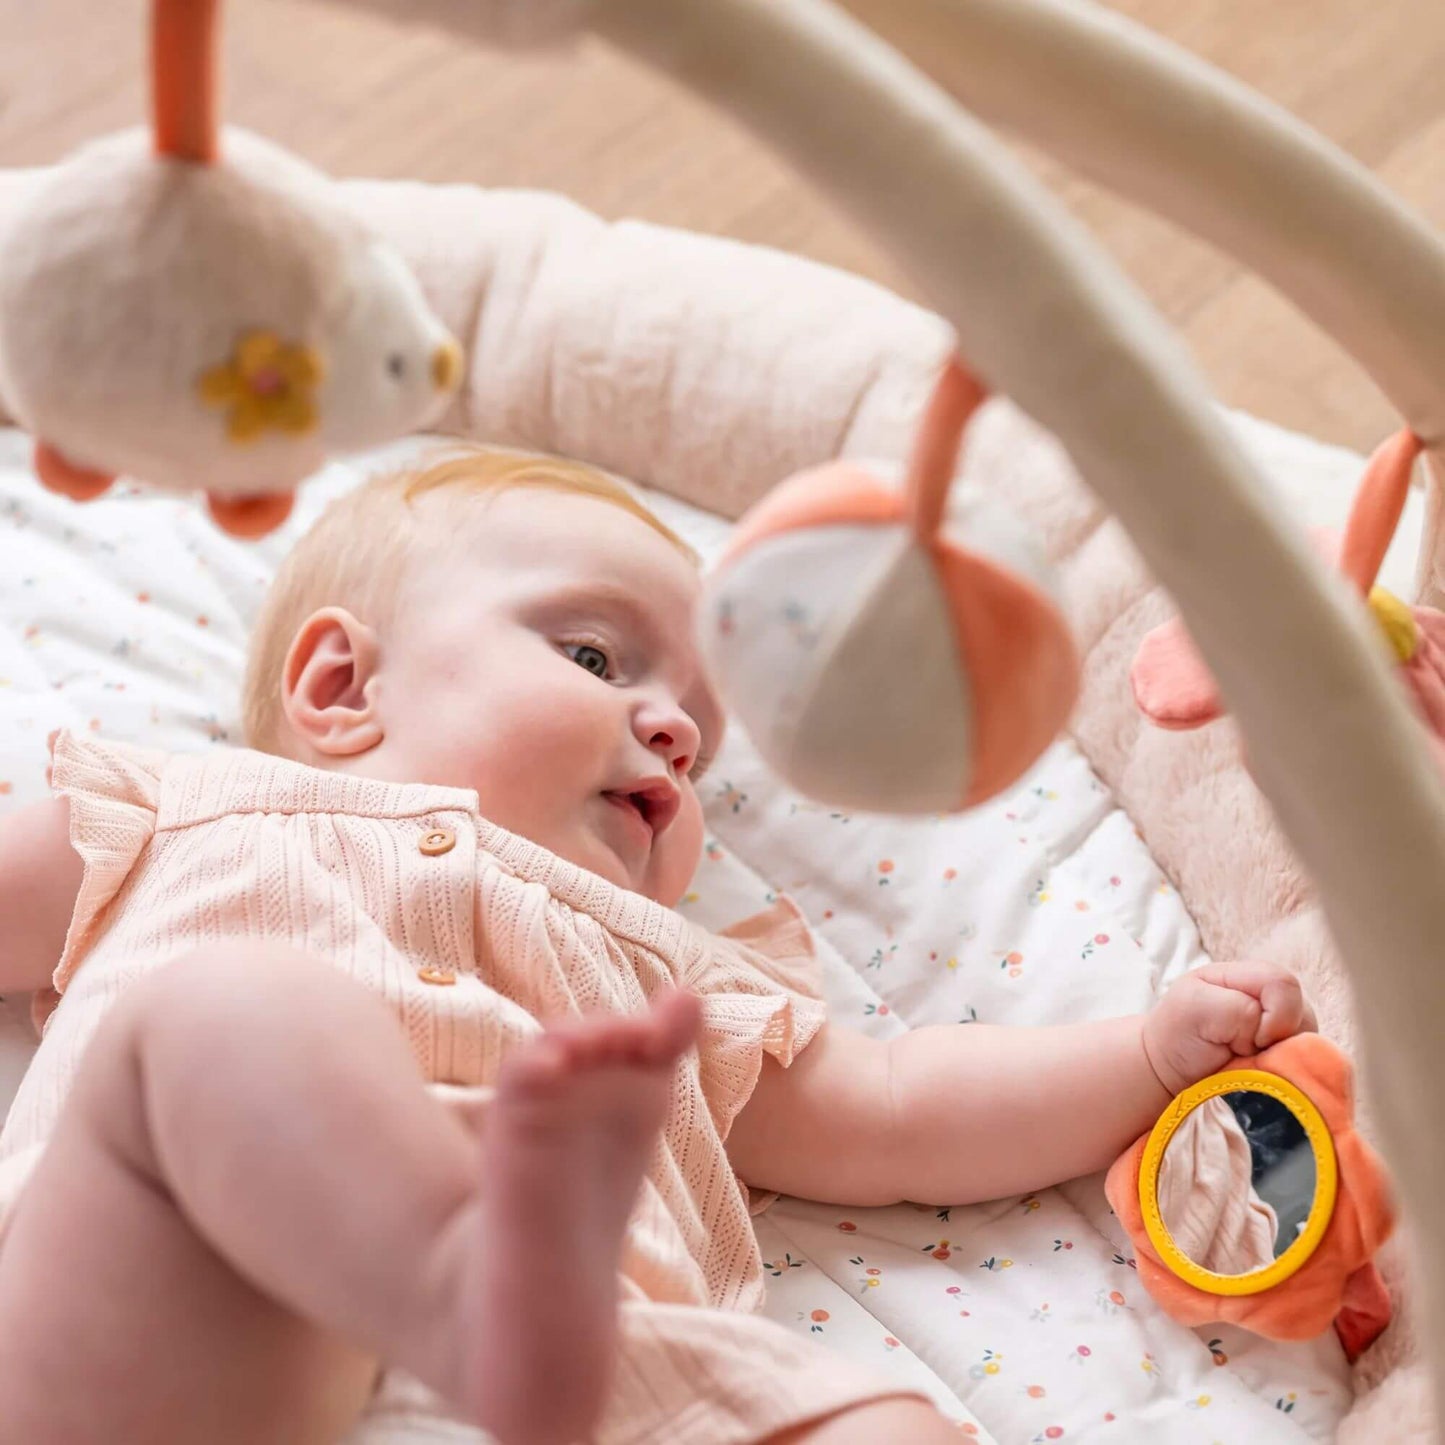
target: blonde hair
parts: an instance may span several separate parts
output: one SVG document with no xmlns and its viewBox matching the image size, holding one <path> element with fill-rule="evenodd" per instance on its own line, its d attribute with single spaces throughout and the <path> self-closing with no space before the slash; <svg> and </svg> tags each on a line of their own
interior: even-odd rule
<svg viewBox="0 0 1445 1445">
<path fill-rule="evenodd" d="M 282 671 L 293 640 L 306 619 L 325 606 L 343 607 L 372 626 L 386 626 L 405 573 L 424 535 L 440 546 L 456 532 L 457 512 L 508 489 L 531 487 L 586 496 L 620 507 L 653 528 L 697 566 L 698 555 L 618 481 L 582 463 L 558 457 L 477 447 L 450 448 L 442 458 L 421 466 L 378 475 L 329 505 L 284 561 L 268 593 L 251 640 L 242 696 L 243 733 L 247 746 L 270 752 L 283 751 Z M 435 527 L 436 503 L 448 507 Z"/>
</svg>

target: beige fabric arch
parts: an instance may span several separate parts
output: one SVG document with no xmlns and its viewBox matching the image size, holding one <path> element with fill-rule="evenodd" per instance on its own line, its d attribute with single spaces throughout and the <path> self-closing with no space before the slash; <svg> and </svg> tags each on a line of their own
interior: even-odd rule
<svg viewBox="0 0 1445 1445">
<path fill-rule="evenodd" d="M 1421 599 L 1438 608 L 1445 597 L 1445 241 L 1359 163 L 1256 91 L 1110 9 L 1062 0 L 843 0 L 849 10 L 907 53 L 949 92 L 987 120 L 1007 127 L 1086 175 L 1203 237 L 1252 267 L 1354 355 L 1430 449 L 1430 513 L 1417 578 Z"/>
<path fill-rule="evenodd" d="M 1445 1227 L 1439 1223 L 1445 1164 L 1435 1125 L 1445 1090 L 1433 1067 L 1445 990 L 1439 961 L 1445 934 L 1445 796 L 1412 720 L 1342 590 L 1268 517 L 1252 469 L 1212 415 L 1190 365 L 1142 300 L 1075 225 L 975 122 L 873 35 L 820 0 L 604 0 L 592 12 L 594 29 L 729 109 L 753 127 L 909 266 L 982 374 L 1053 431 L 1174 595 L 1244 731 L 1255 774 L 1297 851 L 1319 884 L 1327 917 L 1357 982 L 1370 1072 L 1392 1165 L 1422 1231 L 1438 1396 L 1445 1325 Z"/>
</svg>

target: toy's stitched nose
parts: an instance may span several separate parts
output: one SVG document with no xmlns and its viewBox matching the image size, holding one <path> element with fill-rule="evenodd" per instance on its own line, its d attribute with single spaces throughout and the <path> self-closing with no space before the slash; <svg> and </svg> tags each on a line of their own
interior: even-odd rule
<svg viewBox="0 0 1445 1445">
<path fill-rule="evenodd" d="M 431 372 L 433 380 L 437 388 L 442 391 L 452 391 L 460 381 L 463 362 L 463 354 L 459 344 L 453 339 L 449 338 L 433 352 Z"/>
</svg>

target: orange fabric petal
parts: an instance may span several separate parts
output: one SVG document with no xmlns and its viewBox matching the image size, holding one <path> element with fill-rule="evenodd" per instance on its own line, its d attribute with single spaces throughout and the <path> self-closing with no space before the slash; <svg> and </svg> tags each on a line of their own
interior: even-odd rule
<svg viewBox="0 0 1445 1445">
<path fill-rule="evenodd" d="M 1255 1295 L 1225 1296 L 1207 1293 L 1175 1275 L 1159 1258 L 1148 1237 L 1139 1200 L 1139 1177 L 1147 1136 L 1138 1141 L 1109 1169 L 1105 1194 L 1134 1245 L 1139 1276 L 1152 1297 L 1174 1318 L 1190 1326 L 1222 1322 L 1236 1324 L 1266 1338 L 1285 1340 L 1311 1339 L 1328 1329 L 1346 1305 L 1356 1273 L 1367 1266 L 1392 1232 L 1396 1214 L 1384 1164 L 1354 1128 L 1353 1068 L 1344 1052 L 1315 1033 L 1301 1033 L 1268 1049 L 1255 1058 L 1233 1060 L 1230 1069 L 1258 1069 L 1277 1074 L 1295 1084 L 1320 1110 L 1334 1142 L 1338 1172 L 1336 1203 L 1323 1238 L 1313 1254 L 1290 1278 Z M 1369 1297 L 1372 1328 L 1388 1322 L 1377 1293 Z M 1358 1318 L 1352 1318 L 1354 1347 L 1361 1349 Z"/>
</svg>

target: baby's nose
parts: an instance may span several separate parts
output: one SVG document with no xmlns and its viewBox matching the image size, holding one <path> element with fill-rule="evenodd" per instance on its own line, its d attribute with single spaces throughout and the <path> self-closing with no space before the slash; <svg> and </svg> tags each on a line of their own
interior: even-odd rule
<svg viewBox="0 0 1445 1445">
<path fill-rule="evenodd" d="M 699 729 L 689 714 L 673 699 L 653 696 L 642 702 L 633 713 L 634 734 L 649 750 L 668 764 L 679 774 L 687 772 L 695 762 L 701 739 Z"/>
<path fill-rule="evenodd" d="M 463 352 L 456 340 L 449 336 L 433 353 L 431 370 L 434 383 L 439 390 L 445 392 L 453 391 L 460 381 L 463 364 Z"/>
</svg>

